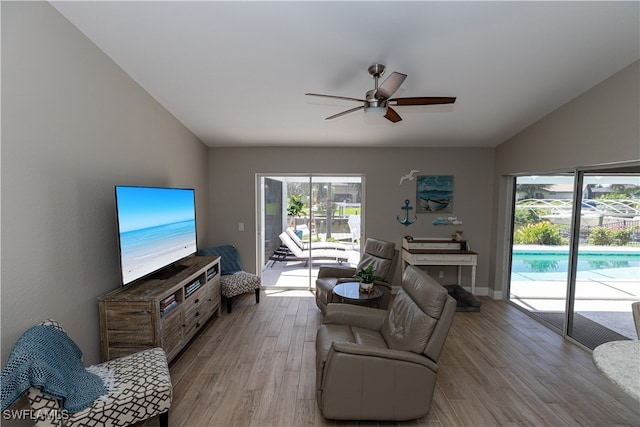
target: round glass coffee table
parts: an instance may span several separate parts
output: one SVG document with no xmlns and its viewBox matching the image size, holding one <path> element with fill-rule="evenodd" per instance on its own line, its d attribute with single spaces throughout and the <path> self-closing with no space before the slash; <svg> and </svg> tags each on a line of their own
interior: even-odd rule
<svg viewBox="0 0 640 427">
<path fill-rule="evenodd" d="M 379 286 L 373 286 L 373 290 L 369 293 L 360 291 L 360 282 L 345 282 L 343 283 L 338 283 L 333 289 L 333 293 L 340 302 L 360 305 L 377 306 L 378 308 L 383 292 Z"/>
</svg>

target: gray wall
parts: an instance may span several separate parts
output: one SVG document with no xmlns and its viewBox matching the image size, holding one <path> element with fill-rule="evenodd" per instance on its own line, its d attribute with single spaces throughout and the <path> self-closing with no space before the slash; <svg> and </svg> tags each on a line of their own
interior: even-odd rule
<svg viewBox="0 0 640 427">
<path fill-rule="evenodd" d="M 218 244 L 235 244 L 238 248 L 246 270 L 256 271 L 256 232 L 255 219 L 256 205 L 254 194 L 257 173 L 298 173 L 365 174 L 364 215 L 365 235 L 394 242 L 400 248 L 403 235 L 418 237 L 448 237 L 458 228 L 464 230 L 464 236 L 470 241 L 473 250 L 479 253 L 479 265 L 477 273 L 477 286 L 485 289 L 488 285 L 488 255 L 490 239 L 491 209 L 493 197 L 494 149 L 341 148 L 211 148 L 209 154 L 211 199 L 210 204 L 209 241 Z M 395 217 L 404 217 L 404 200 L 408 198 L 415 209 L 415 181 L 407 181 L 399 187 L 400 177 L 415 168 L 425 175 L 454 175 L 454 212 L 450 214 L 418 214 L 418 221 L 407 228 L 399 223 Z M 459 217 L 464 223 L 460 226 L 435 226 L 431 223 L 441 215 Z M 395 283 L 399 285 L 401 267 L 397 266 Z M 238 232 L 238 222 L 245 222 L 245 232 Z M 464 271 L 463 281 L 469 285 L 469 271 Z M 447 272 L 445 279 L 454 280 L 454 274 Z"/>
<path fill-rule="evenodd" d="M 493 237 L 490 282 L 495 284 L 496 294 L 506 288 L 506 256 L 508 252 L 510 219 L 508 215 L 509 201 L 506 175 L 517 174 L 571 171 L 575 169 L 601 165 L 640 161 L 640 61 L 630 65 L 550 114 L 496 148 L 494 187 L 495 197 L 493 209 Z"/>
<path fill-rule="evenodd" d="M 207 148 L 53 8 L 46 2 L 2 2 L 2 67 L 1 228 L 1 323 L 2 365 L 6 362 L 11 347 L 21 333 L 33 324 L 47 318 L 59 320 L 84 352 L 87 364 L 99 362 L 99 330 L 97 297 L 119 286 L 113 192 L 114 184 L 192 187 L 197 191 L 198 218 L 208 218 Z M 206 238 L 207 221 L 199 221 L 199 237 Z"/>
<path fill-rule="evenodd" d="M 627 161 L 640 158 L 640 62 L 637 61 L 524 130 L 499 146 L 496 151 L 496 175 L 529 172 L 556 171 L 591 165 Z"/>
</svg>

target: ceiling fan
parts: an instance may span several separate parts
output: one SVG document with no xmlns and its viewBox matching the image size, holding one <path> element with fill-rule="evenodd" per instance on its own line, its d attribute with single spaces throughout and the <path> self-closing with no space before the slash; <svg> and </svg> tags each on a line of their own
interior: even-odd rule
<svg viewBox="0 0 640 427">
<path fill-rule="evenodd" d="M 367 91 L 364 99 L 311 93 L 306 93 L 305 95 L 354 101 L 363 103 L 363 105 L 342 112 L 328 117 L 325 120 L 333 119 L 360 110 L 367 112 L 375 112 L 380 114 L 384 113 L 384 117 L 394 123 L 401 121 L 402 119 L 396 111 L 390 106 L 411 106 L 443 104 L 451 104 L 455 102 L 456 97 L 414 97 L 390 98 L 399 88 L 406 78 L 406 74 L 396 72 L 392 72 L 386 80 L 378 87 L 378 79 L 383 76 L 385 69 L 385 65 L 381 64 L 374 64 L 368 67 L 368 74 L 375 80 L 375 85 L 374 89 Z"/>
</svg>

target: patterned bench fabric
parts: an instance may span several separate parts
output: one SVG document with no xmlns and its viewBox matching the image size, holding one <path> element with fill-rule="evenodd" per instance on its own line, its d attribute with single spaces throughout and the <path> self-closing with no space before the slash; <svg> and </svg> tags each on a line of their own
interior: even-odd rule
<svg viewBox="0 0 640 427">
<path fill-rule="evenodd" d="M 168 411 L 172 400 L 172 386 L 165 351 L 160 348 L 154 348 L 103 363 L 96 366 L 111 369 L 119 390 L 108 395 L 105 401 L 97 400 L 92 407 L 73 414 L 66 414 L 60 413 L 58 402 L 54 399 L 44 396 L 38 389 L 32 388 L 27 392 L 32 411 L 40 416 L 36 423 L 36 427 L 65 426 L 127 426 Z"/>
<path fill-rule="evenodd" d="M 244 293 L 255 291 L 261 287 L 261 278 L 258 276 L 244 271 L 240 271 L 230 275 L 221 276 L 221 294 L 227 298 L 231 298 Z"/>
</svg>

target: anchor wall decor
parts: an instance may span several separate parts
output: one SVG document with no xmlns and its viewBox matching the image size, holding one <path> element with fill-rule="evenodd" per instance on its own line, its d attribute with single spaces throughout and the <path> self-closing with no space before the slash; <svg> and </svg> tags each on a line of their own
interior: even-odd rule
<svg viewBox="0 0 640 427">
<path fill-rule="evenodd" d="M 405 202 L 405 206 L 401 207 L 401 209 L 405 210 L 405 219 L 401 220 L 399 216 L 397 216 L 397 221 L 405 226 L 408 226 L 412 224 L 417 220 L 417 216 L 415 214 L 413 220 L 409 220 L 409 211 L 414 209 L 410 205 L 410 201 L 409 199 L 405 199 L 404 204 Z"/>
</svg>

